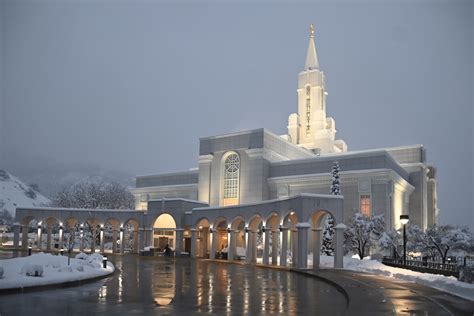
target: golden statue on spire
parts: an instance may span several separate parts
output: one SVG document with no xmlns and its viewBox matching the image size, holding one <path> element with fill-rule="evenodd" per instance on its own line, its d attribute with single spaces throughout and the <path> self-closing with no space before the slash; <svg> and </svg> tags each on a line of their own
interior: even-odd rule
<svg viewBox="0 0 474 316">
<path fill-rule="evenodd" d="M 314 30 L 314 26 L 311 22 L 310 27 L 310 38 L 314 38 L 315 28 Z"/>
</svg>

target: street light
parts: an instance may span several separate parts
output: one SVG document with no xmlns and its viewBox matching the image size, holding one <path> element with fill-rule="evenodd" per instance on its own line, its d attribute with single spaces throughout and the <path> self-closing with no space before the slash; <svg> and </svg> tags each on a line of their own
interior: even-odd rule
<svg viewBox="0 0 474 316">
<path fill-rule="evenodd" d="M 403 265 L 407 266 L 406 265 L 406 243 L 407 245 L 406 236 L 406 225 L 409 221 L 409 215 L 400 215 L 400 222 L 402 223 L 403 227 Z"/>
</svg>

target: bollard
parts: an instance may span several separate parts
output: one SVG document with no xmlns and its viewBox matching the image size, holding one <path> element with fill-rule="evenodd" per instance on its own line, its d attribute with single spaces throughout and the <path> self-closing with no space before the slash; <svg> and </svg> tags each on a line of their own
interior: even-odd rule
<svg viewBox="0 0 474 316">
<path fill-rule="evenodd" d="M 30 245 L 28 248 L 28 256 L 31 256 L 32 252 L 32 248 Z"/>
<path fill-rule="evenodd" d="M 103 267 L 104 269 L 107 268 L 107 257 L 104 256 L 103 259 Z"/>
</svg>

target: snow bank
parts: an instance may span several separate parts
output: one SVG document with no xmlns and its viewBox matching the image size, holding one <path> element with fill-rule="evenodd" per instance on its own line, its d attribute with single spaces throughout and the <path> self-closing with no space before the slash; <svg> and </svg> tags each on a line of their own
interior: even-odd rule
<svg viewBox="0 0 474 316">
<path fill-rule="evenodd" d="M 23 257 L 10 259 L 0 260 L 0 266 L 4 271 L 3 278 L 0 279 L 0 289 L 8 289 L 37 286 L 63 283 L 67 282 L 83 280 L 107 275 L 112 273 L 115 269 L 112 263 L 108 262 L 107 268 L 102 268 L 102 256 L 98 254 L 87 255 L 82 253 L 70 259 L 70 265 L 68 265 L 68 260 L 67 256 L 58 256 L 50 254 L 40 253 L 27 257 Z"/>
<path fill-rule="evenodd" d="M 410 281 L 427 286 L 431 287 L 474 301 L 474 284 L 471 284 L 459 281 L 454 277 L 449 277 L 442 275 L 418 272 L 405 269 L 387 266 L 378 261 L 368 258 L 364 258 L 364 260 L 355 259 L 350 257 L 344 257 L 344 268 L 350 270 L 365 272 L 390 277 L 401 280 Z M 326 256 L 321 256 L 321 267 L 332 268 L 334 257 Z"/>
</svg>

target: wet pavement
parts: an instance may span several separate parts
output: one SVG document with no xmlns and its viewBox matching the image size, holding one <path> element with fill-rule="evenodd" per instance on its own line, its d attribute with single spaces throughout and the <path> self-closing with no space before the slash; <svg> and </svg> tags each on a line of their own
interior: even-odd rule
<svg viewBox="0 0 474 316">
<path fill-rule="evenodd" d="M 253 266 L 186 259 L 169 259 L 161 257 L 148 258 L 131 255 L 127 256 L 109 256 L 117 269 L 114 275 L 102 280 L 80 286 L 18 294 L 0 295 L 0 315 L 35 315 L 39 313 L 43 315 L 91 315 L 105 313 L 171 315 L 211 314 L 254 315 L 276 313 L 310 315 L 343 315 L 348 305 L 345 295 L 334 286 L 324 281 L 303 275 L 282 270 L 257 268 Z"/>
</svg>

